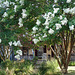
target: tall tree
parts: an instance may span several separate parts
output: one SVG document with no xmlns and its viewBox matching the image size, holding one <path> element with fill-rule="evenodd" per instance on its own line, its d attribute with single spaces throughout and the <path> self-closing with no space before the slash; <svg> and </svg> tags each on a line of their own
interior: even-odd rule
<svg viewBox="0 0 75 75">
<path fill-rule="evenodd" d="M 38 15 L 41 15 L 41 13 L 45 12 L 44 7 L 47 7 L 47 3 L 46 0 L 40 0 L 42 1 L 36 0 L 31 1 L 33 0 L 0 0 L 0 41 L 1 45 L 7 46 L 10 45 L 18 46 L 22 46 L 20 42 L 19 36 L 22 34 L 26 34 L 25 33 L 28 28 L 29 33 L 30 32 L 35 23 L 36 19 L 40 16 Z M 26 39 L 25 37 L 24 39 Z"/>
<path fill-rule="evenodd" d="M 44 42 L 50 45 L 50 48 L 55 55 L 56 57 L 62 72 L 65 73 L 67 73 L 67 70 L 70 59 L 72 49 L 75 42 L 75 1 L 73 0 L 50 0 L 50 4 L 52 4 L 47 8 L 49 8 L 47 12 L 46 10 L 46 13 L 41 15 L 39 18 L 38 20 L 37 18 L 36 24 L 37 25 L 32 28 L 33 31 L 32 34 L 35 35 L 33 40 L 35 44 L 39 44 L 41 42 L 39 41 Z M 54 51 L 51 45 L 54 45 L 54 49 L 55 49 Z M 59 50 L 58 48 L 59 46 Z"/>
</svg>

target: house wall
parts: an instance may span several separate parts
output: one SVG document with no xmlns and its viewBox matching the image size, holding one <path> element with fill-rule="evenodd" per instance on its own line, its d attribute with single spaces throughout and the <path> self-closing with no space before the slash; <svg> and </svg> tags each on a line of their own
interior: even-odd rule
<svg viewBox="0 0 75 75">
<path fill-rule="evenodd" d="M 44 47 L 42 45 L 41 47 L 40 45 L 39 50 L 37 50 L 37 54 L 38 52 L 37 56 L 38 55 L 40 54 L 39 52 L 41 51 L 41 56 L 43 56 L 44 51 Z M 52 54 L 51 50 L 48 50 L 46 47 L 46 52 L 47 58 L 49 58 L 53 55 Z M 32 49 L 29 49 L 29 55 L 33 55 Z M 35 55 L 35 49 L 34 51 L 34 57 Z"/>
<path fill-rule="evenodd" d="M 32 49 L 29 49 L 29 55 L 33 55 Z M 35 56 L 35 51 L 34 54 Z"/>
</svg>

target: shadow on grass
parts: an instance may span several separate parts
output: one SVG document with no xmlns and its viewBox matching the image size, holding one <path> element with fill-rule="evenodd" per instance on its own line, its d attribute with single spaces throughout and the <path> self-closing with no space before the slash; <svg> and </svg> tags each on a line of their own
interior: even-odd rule
<svg viewBox="0 0 75 75">
<path fill-rule="evenodd" d="M 69 70 L 67 74 L 63 74 L 60 72 L 55 73 L 57 74 L 51 74 L 54 75 L 75 75 L 75 70 Z"/>
<path fill-rule="evenodd" d="M 75 70 L 69 70 L 67 74 L 64 75 L 75 75 Z"/>
</svg>

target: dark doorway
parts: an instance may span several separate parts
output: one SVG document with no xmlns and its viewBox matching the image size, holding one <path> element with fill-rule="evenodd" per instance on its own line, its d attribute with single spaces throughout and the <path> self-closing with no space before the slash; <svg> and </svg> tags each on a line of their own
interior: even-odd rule
<svg viewBox="0 0 75 75">
<path fill-rule="evenodd" d="M 46 45 L 44 45 L 44 47 L 43 52 L 46 53 Z"/>
<path fill-rule="evenodd" d="M 35 50 L 35 56 L 37 56 L 37 50 Z"/>
</svg>

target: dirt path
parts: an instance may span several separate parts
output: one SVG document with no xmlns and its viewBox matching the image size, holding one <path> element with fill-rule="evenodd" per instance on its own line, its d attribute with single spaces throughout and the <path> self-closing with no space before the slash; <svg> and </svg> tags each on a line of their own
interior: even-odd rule
<svg viewBox="0 0 75 75">
<path fill-rule="evenodd" d="M 68 66 L 68 70 L 75 70 L 75 66 Z"/>
</svg>

